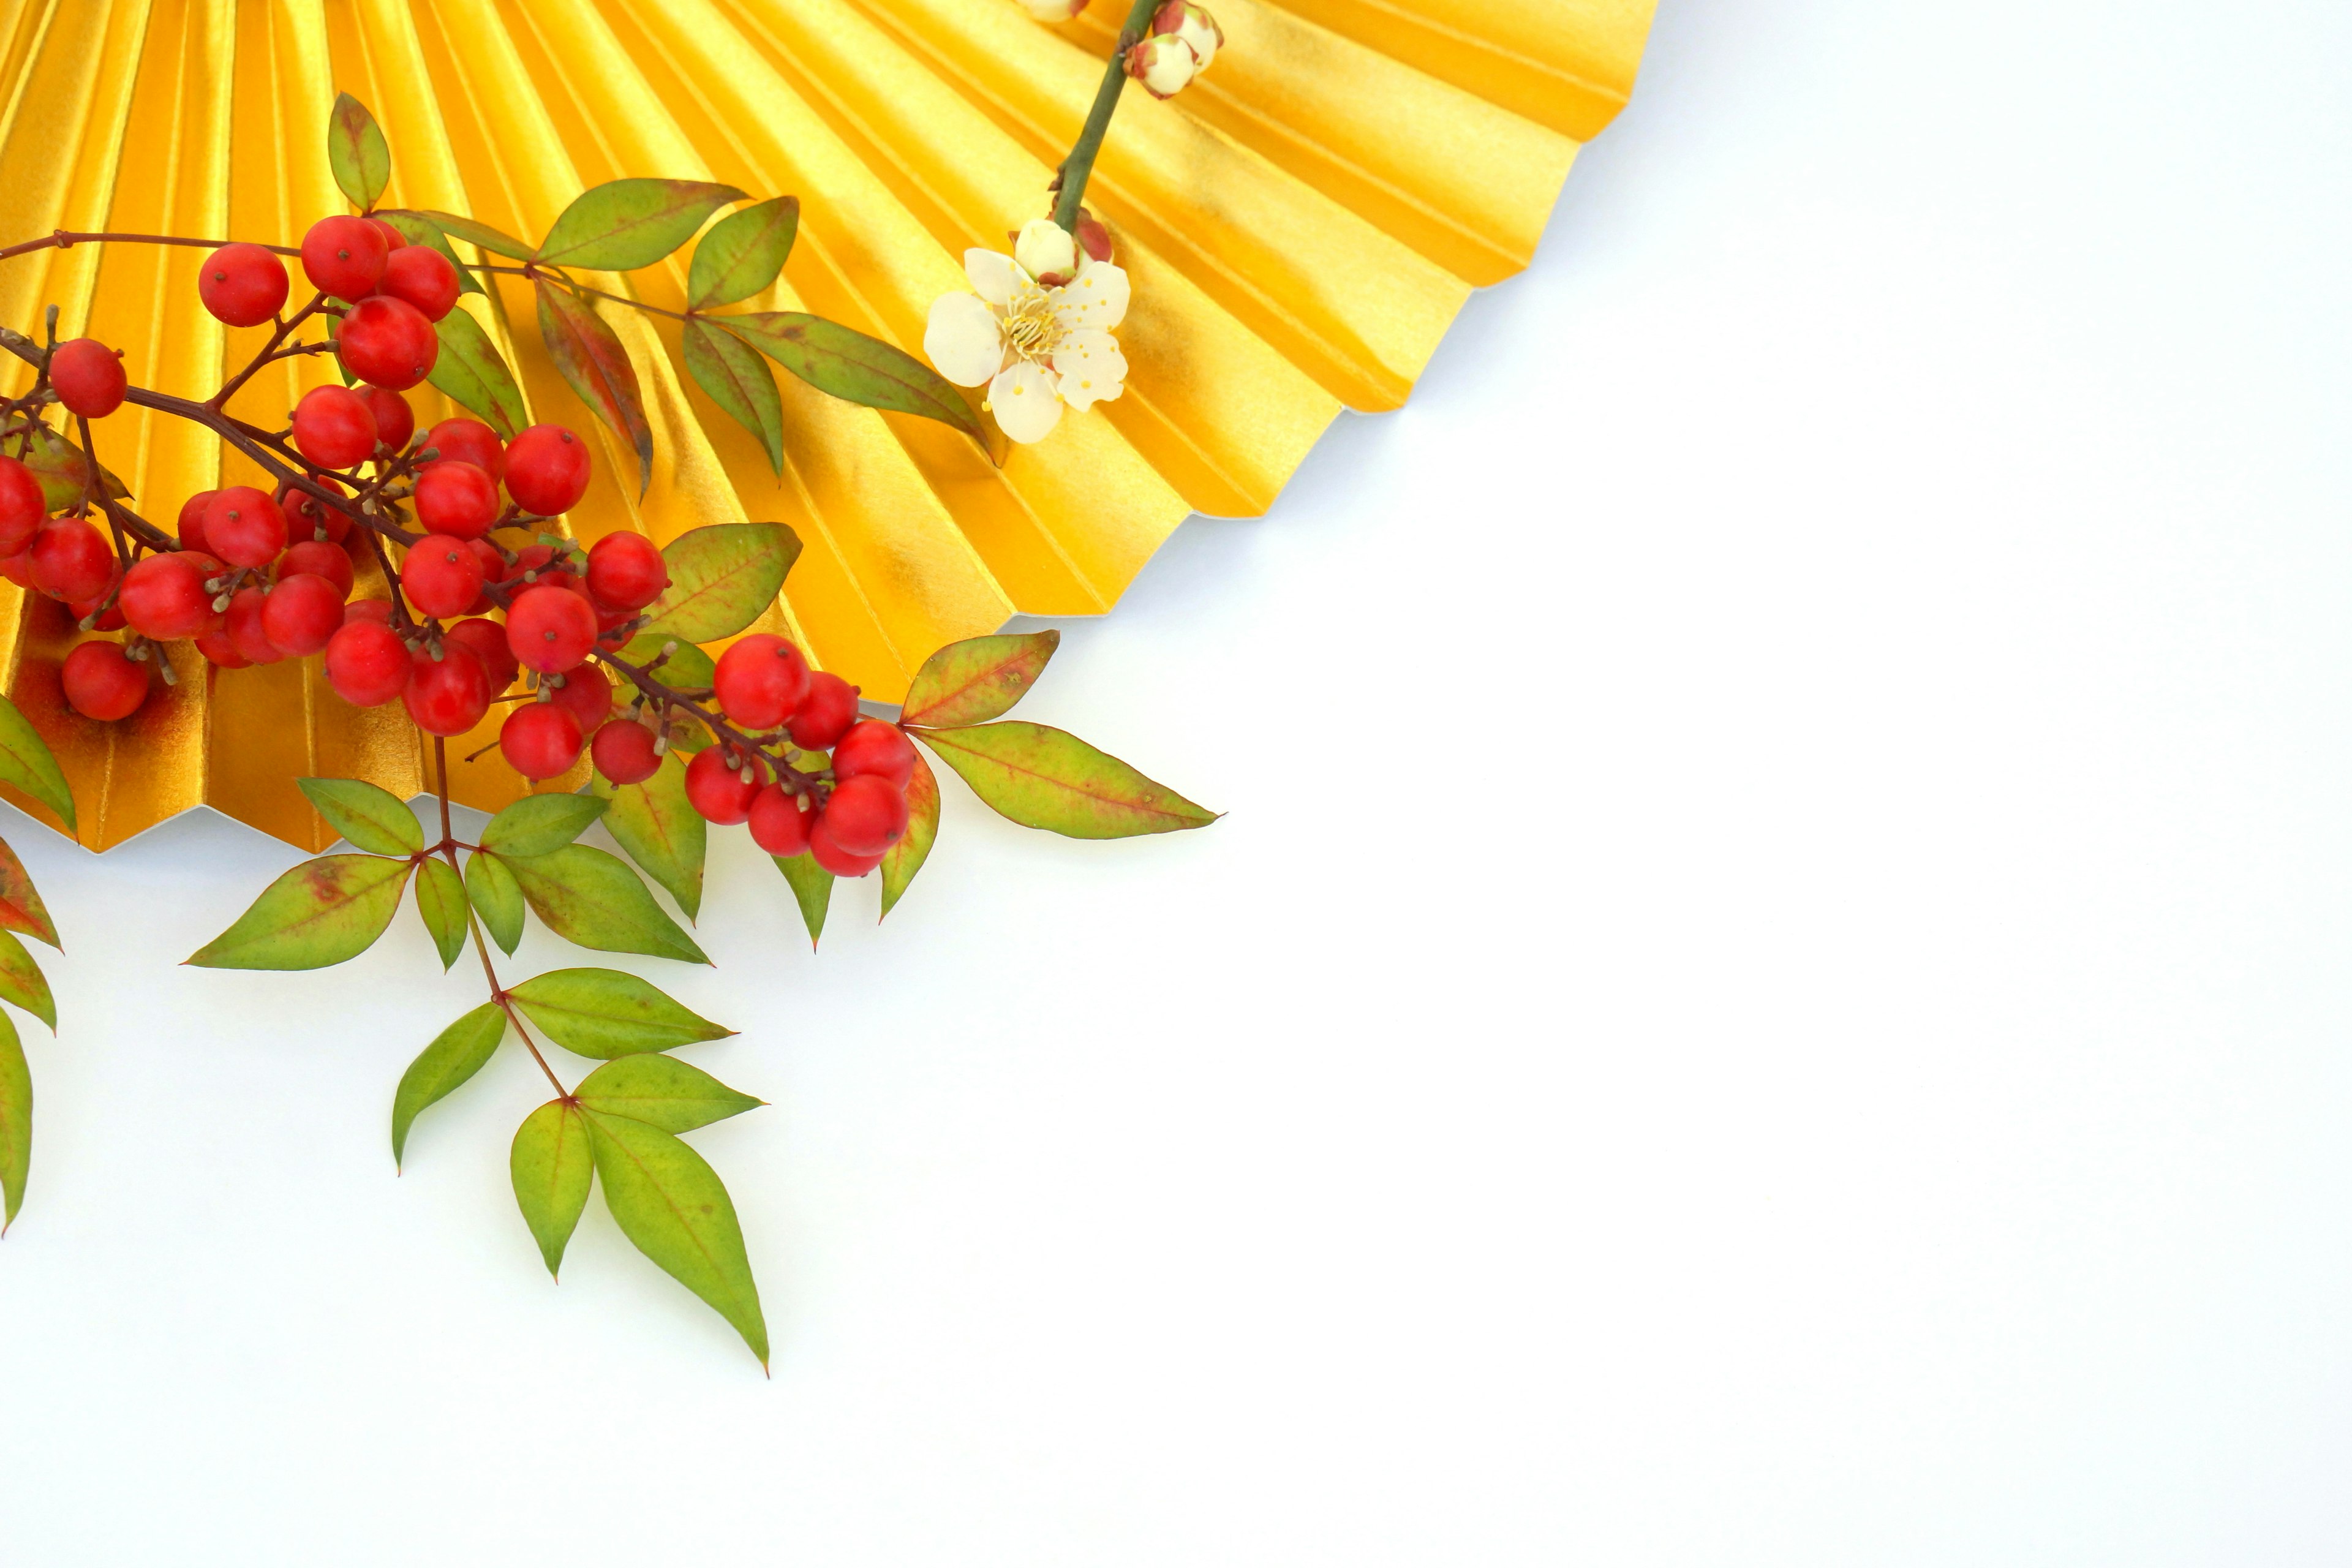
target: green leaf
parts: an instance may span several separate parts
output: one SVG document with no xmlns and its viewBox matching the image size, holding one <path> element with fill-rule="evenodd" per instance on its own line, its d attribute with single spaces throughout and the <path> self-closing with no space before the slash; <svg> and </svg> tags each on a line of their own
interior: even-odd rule
<svg viewBox="0 0 2352 1568">
<path fill-rule="evenodd" d="M 824 926 L 835 878 L 816 863 L 806 851 L 791 858 L 772 857 L 790 886 L 814 949 Z"/>
<path fill-rule="evenodd" d="M 690 310 L 702 310 L 748 299 L 771 286 L 781 272 L 794 241 L 801 211 L 798 197 L 787 195 L 762 202 L 733 214 L 713 225 L 698 247 L 690 267 L 688 306 Z"/>
<path fill-rule="evenodd" d="M 60 950 L 61 946 L 54 923 L 22 862 L 5 841 L 0 841 L 0 929 L 21 931 Z"/>
<path fill-rule="evenodd" d="M 892 345 L 824 319 L 802 312 L 758 312 L 711 318 L 806 382 L 831 395 L 866 406 L 910 414 L 949 424 L 988 447 L 987 431 L 958 389 L 925 363 Z"/>
<path fill-rule="evenodd" d="M 468 411 L 481 416 L 503 439 L 511 439 L 528 423 L 528 411 L 515 379 L 484 328 L 464 310 L 453 309 L 435 325 L 440 347 L 427 383 Z"/>
<path fill-rule="evenodd" d="M 32 956 L 14 935 L 0 930 L 0 1000 L 16 1005 L 42 1020 L 54 1033 L 57 1026 L 54 1001 L 50 986 Z"/>
<path fill-rule="evenodd" d="M 392 157 L 385 137 L 370 111 L 349 93 L 340 93 L 331 110 L 327 142 L 329 162 L 335 183 L 353 205 L 364 210 L 372 206 L 388 184 Z"/>
<path fill-rule="evenodd" d="M 16 788 L 57 814 L 69 832 L 78 831 L 77 815 L 69 787 L 49 747 L 10 700 L 0 696 L 0 781 Z"/>
<path fill-rule="evenodd" d="M 674 750 L 664 757 L 658 772 L 641 783 L 618 787 L 597 774 L 592 785 L 612 803 L 604 819 L 606 828 L 635 864 L 669 893 L 690 920 L 698 915 L 707 849 L 707 822 L 687 799 L 684 762 Z"/>
<path fill-rule="evenodd" d="M 537 856 L 548 854 L 572 842 L 585 828 L 606 811 L 607 802 L 593 795 L 553 793 L 524 796 L 498 813 L 484 828 L 479 842 L 484 848 L 504 856 Z"/>
<path fill-rule="evenodd" d="M 422 245 L 437 251 L 454 267 L 460 280 L 461 293 L 482 294 L 486 291 L 473 272 L 455 250 L 443 228 L 421 212 L 405 209 L 385 208 L 375 211 L 372 216 L 393 226 L 409 244 Z"/>
<path fill-rule="evenodd" d="M 709 655 L 696 645 L 665 632 L 641 632 L 622 649 L 621 658 L 643 669 L 669 648 L 668 658 L 656 675 L 667 685 L 683 689 L 710 689 L 715 678 L 715 663 Z"/>
<path fill-rule="evenodd" d="M 551 358 L 571 387 L 611 429 L 635 450 L 640 465 L 640 499 L 649 485 L 653 439 L 635 368 L 614 332 L 584 300 L 541 279 L 536 283 L 540 330 Z"/>
<path fill-rule="evenodd" d="M 15 1026 L 5 1014 L 0 1014 L 0 1234 L 4 1234 L 20 1210 L 28 1173 L 32 1129 L 33 1093 L 28 1067 Z"/>
<path fill-rule="evenodd" d="M 698 384 L 730 416 L 761 440 L 773 471 L 782 475 L 782 403 L 772 374 L 762 359 L 741 341 L 698 318 L 686 321 L 681 334 L 684 363 Z"/>
<path fill-rule="evenodd" d="M 509 868 L 494 855 L 477 853 L 469 857 L 464 877 L 469 898 L 488 931 L 504 952 L 511 956 L 520 940 L 525 907 L 520 886 Z"/>
<path fill-rule="evenodd" d="M 769 1357 L 766 1330 L 734 1206 L 721 1181 L 699 1154 L 667 1131 L 634 1119 L 587 1110 L 596 1167 L 608 1208 L 625 1237 L 649 1258 L 712 1307 L 739 1332 L 764 1366 Z"/>
<path fill-rule="evenodd" d="M 709 963 L 701 949 L 659 908 L 638 878 L 622 860 L 600 849 L 574 844 L 543 856 L 501 858 L 515 877 L 529 905 L 555 933 L 583 947 L 600 951 L 633 952 L 686 962 Z"/>
<path fill-rule="evenodd" d="M 936 777 L 919 752 L 905 794 L 908 808 L 908 826 L 905 836 L 885 854 L 879 867 L 882 876 L 881 918 L 885 920 L 925 862 L 935 841 L 939 826 L 940 798 Z"/>
<path fill-rule="evenodd" d="M 464 951 L 468 931 L 466 890 L 457 870 L 440 857 L 433 857 L 421 863 L 415 887 L 416 900 L 420 915 L 436 942 L 446 972 Z"/>
<path fill-rule="evenodd" d="M 409 805 L 378 785 L 352 779 L 301 778 L 296 782 L 329 826 L 358 849 L 379 855 L 408 855 L 422 852 L 425 843 L 421 826 Z"/>
<path fill-rule="evenodd" d="M 420 209 L 422 216 L 437 225 L 446 234 L 472 244 L 483 250 L 513 259 L 528 261 L 533 258 L 531 248 L 525 243 L 473 218 L 433 209 Z"/>
<path fill-rule="evenodd" d="M 642 978 L 614 970 L 583 967 L 550 972 L 521 983 L 508 993 L 514 1003 L 556 1043 L 579 1055 L 597 1058 L 611 1058 L 729 1037 L 735 1032 L 694 1014 Z"/>
<path fill-rule="evenodd" d="M 764 1102 L 730 1089 L 701 1069 L 663 1054 L 625 1057 L 599 1067 L 576 1087 L 576 1098 L 588 1110 L 639 1121 L 672 1133 L 684 1132 L 757 1108 Z"/>
<path fill-rule="evenodd" d="M 89 462 L 80 447 L 45 424 L 35 424 L 22 460 L 40 484 L 47 508 L 53 511 L 64 510 L 82 500 L 89 482 Z M 131 494 L 119 477 L 101 468 L 100 471 L 106 489 L 117 500 L 126 499 Z"/>
<path fill-rule="evenodd" d="M 1058 646 L 1060 632 L 1050 629 L 1033 634 L 990 636 L 961 640 L 940 648 L 927 660 L 911 683 L 902 709 L 901 723 L 941 727 L 975 724 L 997 718 L 1014 705 L 1041 674 Z"/>
<path fill-rule="evenodd" d="M 385 930 L 397 910 L 411 866 L 406 860 L 365 855 L 334 855 L 306 861 L 279 877 L 226 931 L 184 962 L 197 966 L 274 970 L 315 969 L 344 962 L 366 950 Z"/>
<path fill-rule="evenodd" d="M 1216 816 L 1067 732 L 1026 721 L 1010 721 L 968 728 L 921 731 L 918 734 L 992 807 L 1016 823 L 1081 838 L 1113 838 L 1200 827 L 1214 820 Z"/>
<path fill-rule="evenodd" d="M 587 1201 L 595 1167 L 588 1122 L 580 1107 L 555 1100 L 537 1109 L 520 1124 L 509 1152 L 510 1176 L 518 1203 L 552 1278 L 557 1276 L 565 1248 Z"/>
<path fill-rule="evenodd" d="M 671 254 L 691 237 L 714 210 L 729 202 L 745 199 L 745 192 L 726 184 L 657 178 L 628 178 L 602 184 L 583 193 L 560 214 L 535 258 L 545 264 L 618 272 L 646 267 Z"/>
<path fill-rule="evenodd" d="M 802 547 L 796 533 L 784 524 L 771 522 L 708 525 L 687 531 L 662 551 L 671 584 L 647 611 L 651 618 L 644 633 L 688 643 L 712 642 L 745 629 L 772 604 Z"/>
<path fill-rule="evenodd" d="M 465 1014 L 444 1030 L 419 1054 L 404 1074 L 396 1089 L 392 1121 L 392 1143 L 397 1167 L 404 1159 L 405 1141 L 416 1117 L 425 1109 L 455 1091 L 487 1065 L 505 1036 L 508 1019 L 497 1002 L 486 1002 Z"/>
</svg>

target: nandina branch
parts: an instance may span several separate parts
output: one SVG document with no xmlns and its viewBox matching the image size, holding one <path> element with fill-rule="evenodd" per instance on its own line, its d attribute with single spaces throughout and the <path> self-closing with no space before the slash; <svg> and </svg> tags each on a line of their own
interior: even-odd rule
<svg viewBox="0 0 2352 1568">
<path fill-rule="evenodd" d="M 617 303 L 646 312 L 682 321 L 693 319 L 692 314 L 675 311 L 642 300 L 584 285 L 556 270 L 531 263 L 516 266 L 497 265 L 483 263 L 475 268 L 479 271 L 522 277 L 534 282 L 551 281 L 580 293 Z"/>
<path fill-rule="evenodd" d="M 1064 230 L 1076 233 L 1084 195 L 1102 142 L 1123 91 L 1128 52 L 1143 37 L 1161 0 L 1134 0 L 1126 23 L 1118 35 L 1097 93 L 1076 142 L 1060 168 L 1058 198 L 1053 214 L 1054 221 Z"/>
<path fill-rule="evenodd" d="M 754 757 L 766 763 L 788 793 L 807 795 L 813 805 L 822 806 L 828 792 L 824 782 L 785 763 L 781 756 L 675 688 L 656 679 L 646 668 L 639 667 L 600 648 L 593 657 L 628 678 L 630 681 L 665 710 L 683 711 L 699 722 L 722 744 L 743 755 L 748 763 Z"/>
<path fill-rule="evenodd" d="M 136 243 L 216 249 L 234 241 L 181 237 L 108 231 L 90 232 L 57 230 L 48 236 L 0 248 L 0 261 L 41 249 L 62 249 L 87 243 Z M 279 255 L 299 256 L 299 248 L 272 245 L 259 247 Z"/>
<path fill-rule="evenodd" d="M 468 899 L 466 911 L 470 939 L 480 959 L 492 1000 L 498 1004 L 555 1090 L 557 1098 L 569 1101 L 572 1097 L 541 1053 L 497 975 L 481 927 Z M 442 843 L 437 847 L 453 870 L 462 876 L 457 858 L 453 834 L 445 740 L 436 735 L 434 746 Z"/>
</svg>

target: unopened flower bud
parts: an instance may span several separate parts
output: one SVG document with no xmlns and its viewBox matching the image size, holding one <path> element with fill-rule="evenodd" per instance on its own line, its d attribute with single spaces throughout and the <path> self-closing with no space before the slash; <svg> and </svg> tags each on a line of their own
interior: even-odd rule
<svg viewBox="0 0 2352 1568">
<path fill-rule="evenodd" d="M 1041 23 L 1051 25 L 1067 21 L 1085 10 L 1089 0 L 1020 0 L 1033 18 Z"/>
<path fill-rule="evenodd" d="M 1156 99 L 1166 100 L 1183 89 L 1199 70 L 1199 58 L 1190 45 L 1181 39 L 1154 34 L 1133 47 L 1126 57 L 1126 72 Z"/>
<path fill-rule="evenodd" d="M 1059 287 L 1075 278 L 1078 255 L 1073 236 L 1050 218 L 1035 218 L 1024 225 L 1015 239 L 1014 258 L 1022 268 L 1040 283 L 1048 287 Z"/>
<path fill-rule="evenodd" d="M 1188 44 L 1197 58 L 1196 74 L 1208 68 L 1225 38 L 1211 13 L 1195 0 L 1168 0 L 1155 14 L 1151 27 L 1153 36 L 1175 37 Z"/>
<path fill-rule="evenodd" d="M 1080 248 L 1092 259 L 1097 262 L 1109 262 L 1112 255 L 1112 239 L 1107 226 L 1087 209 L 1081 206 L 1074 237 Z"/>
</svg>

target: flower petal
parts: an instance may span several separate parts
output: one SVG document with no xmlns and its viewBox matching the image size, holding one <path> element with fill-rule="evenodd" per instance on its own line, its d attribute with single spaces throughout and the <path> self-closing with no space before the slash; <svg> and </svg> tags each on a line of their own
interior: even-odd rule
<svg viewBox="0 0 2352 1568">
<path fill-rule="evenodd" d="M 997 374 L 991 385 L 989 405 L 1002 429 L 1013 442 L 1033 443 L 1044 439 L 1057 424 L 1063 406 L 1057 396 L 1055 376 L 1039 365 L 1024 361 Z"/>
<path fill-rule="evenodd" d="M 1088 328 L 1067 332 L 1055 351 L 1052 363 L 1059 380 L 1059 395 L 1070 407 L 1082 411 L 1097 402 L 1118 397 L 1129 367 L 1116 340 L 1108 331 Z"/>
<path fill-rule="evenodd" d="M 991 305 L 1002 310 L 1009 307 L 1015 288 L 1027 278 L 1011 256 L 974 247 L 964 253 L 965 269 L 969 279 L 979 295 Z"/>
<path fill-rule="evenodd" d="M 1055 292 L 1055 314 L 1065 331 L 1091 328 L 1108 330 L 1122 321 L 1129 302 L 1130 288 L 1126 271 L 1113 263 L 1097 262 L 1086 257 L 1074 281 Z"/>
<path fill-rule="evenodd" d="M 1004 353 L 1002 328 L 996 316 L 980 298 L 970 293 L 956 292 L 940 296 L 931 306 L 924 343 L 925 354 L 943 377 L 961 386 L 979 386 L 988 382 L 1001 368 Z"/>
</svg>

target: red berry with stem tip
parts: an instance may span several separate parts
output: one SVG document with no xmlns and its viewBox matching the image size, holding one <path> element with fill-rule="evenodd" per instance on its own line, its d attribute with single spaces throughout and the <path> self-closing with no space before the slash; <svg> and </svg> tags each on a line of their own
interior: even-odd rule
<svg viewBox="0 0 2352 1568">
<path fill-rule="evenodd" d="M 273 647 L 289 657 L 304 657 L 322 650 L 342 625 L 343 598 L 331 583 L 313 574 L 299 574 L 282 577 L 265 596 L 262 630 Z"/>
<path fill-rule="evenodd" d="M 421 614 L 437 618 L 464 615 L 479 596 L 482 585 L 481 562 L 463 539 L 429 534 L 410 549 L 401 566 L 401 587 L 411 604 Z"/>
<path fill-rule="evenodd" d="M 730 765 L 729 747 L 714 744 L 695 754 L 686 770 L 686 784 L 689 805 L 707 820 L 722 826 L 746 822 L 761 786 L 756 767 L 750 782 L 741 776 L 745 769 L 739 756 Z"/>
<path fill-rule="evenodd" d="M 318 220 L 306 233 L 300 246 L 300 261 L 307 278 L 318 290 L 343 301 L 358 301 L 372 293 L 382 277 L 390 248 L 383 227 L 365 218 L 339 214 Z"/>
<path fill-rule="evenodd" d="M 208 557 L 183 552 L 147 556 L 135 563 L 124 576 L 118 601 L 129 625 L 144 637 L 163 640 L 200 637 L 221 626 L 224 616 L 212 607 L 216 594 L 205 586 L 208 576 L 219 569 Z"/>
<path fill-rule="evenodd" d="M 496 605 L 489 594 L 490 585 L 502 581 L 506 568 L 504 561 L 497 547 L 485 539 L 478 538 L 466 542 L 482 565 L 484 588 L 466 613 L 478 616 L 488 614 Z"/>
<path fill-rule="evenodd" d="M 31 555 L 28 548 L 7 556 L 0 556 L 0 576 L 26 589 L 34 588 L 31 574 Z"/>
<path fill-rule="evenodd" d="M 858 689 L 829 672 L 814 671 L 810 676 L 809 692 L 791 720 L 789 732 L 793 744 L 807 751 L 827 751 L 835 745 L 859 718 Z"/>
<path fill-rule="evenodd" d="M 436 250 L 423 245 L 404 245 L 389 252 L 378 289 L 382 294 L 405 301 L 431 321 L 440 321 L 457 303 L 462 287 L 455 267 Z"/>
<path fill-rule="evenodd" d="M 821 814 L 811 827 L 809 852 L 820 867 L 837 878 L 857 878 L 866 874 L 880 863 L 881 854 L 859 855 L 845 848 L 836 841 L 827 819 L 829 812 Z"/>
<path fill-rule="evenodd" d="M 411 676 L 411 656 L 406 644 L 384 624 L 372 619 L 349 620 L 327 643 L 323 665 L 328 680 L 339 696 L 356 707 L 377 707 L 402 696 Z"/>
<path fill-rule="evenodd" d="M 384 240 L 387 259 L 391 252 L 411 243 L 407 237 L 395 226 L 382 217 L 371 216 L 368 220 L 378 231 Z"/>
<path fill-rule="evenodd" d="M 347 604 L 345 610 L 345 625 L 362 620 L 387 626 L 392 624 L 393 607 L 389 600 L 371 598 Z"/>
<path fill-rule="evenodd" d="M 415 429 L 414 409 L 400 393 L 380 386 L 365 386 L 360 391 L 376 422 L 377 439 L 382 446 L 396 452 L 405 447 Z"/>
<path fill-rule="evenodd" d="M 233 566 L 256 567 L 267 564 L 287 546 L 289 531 L 286 516 L 268 493 L 248 486 L 233 486 L 215 491 L 204 517 L 204 536 L 209 552 Z"/>
<path fill-rule="evenodd" d="M 903 791 L 911 777 L 916 759 L 911 742 L 894 725 L 879 720 L 863 720 L 852 726 L 833 749 L 833 770 L 837 781 L 867 774 L 884 778 L 892 787 Z"/>
<path fill-rule="evenodd" d="M 109 641 L 89 641 L 79 645 L 67 655 L 60 673 L 64 694 L 68 704 L 87 718 L 103 721 L 125 719 L 142 705 L 149 689 L 149 677 L 146 664 L 131 660 L 119 644 Z"/>
<path fill-rule="evenodd" d="M 799 650 L 783 637 L 771 634 L 757 634 L 740 638 L 723 652 L 717 663 L 714 684 L 717 699 L 730 720 L 749 730 L 766 731 L 782 724 L 793 716 L 810 691 L 810 670 Z"/>
<path fill-rule="evenodd" d="M 822 812 L 835 844 L 846 854 L 861 856 L 884 854 L 905 836 L 908 822 L 908 809 L 903 792 L 881 777 L 871 773 L 854 776 L 835 785 Z"/>
<path fill-rule="evenodd" d="M 209 552 L 210 547 L 202 528 L 206 510 L 217 491 L 208 490 L 195 494 L 184 502 L 176 521 L 176 534 L 184 548 L 191 551 Z"/>
<path fill-rule="evenodd" d="M 509 495 L 528 512 L 550 517 L 568 510 L 583 497 L 590 479 L 591 464 L 585 441 L 566 427 L 538 424 L 520 432 L 506 449 L 507 465 L 504 480 Z"/>
<path fill-rule="evenodd" d="M 787 792 L 778 784 L 770 784 L 760 790 L 751 805 L 748 820 L 751 837 L 762 850 L 775 857 L 787 858 L 803 853 L 807 847 L 815 813 L 807 807 L 806 797 Z"/>
<path fill-rule="evenodd" d="M 593 648 L 597 632 L 595 614 L 584 598 L 568 589 L 545 583 L 527 589 L 514 599 L 508 611 L 507 632 L 509 645 L 520 665 L 547 673 L 559 673 L 578 667 Z"/>
<path fill-rule="evenodd" d="M 212 664 L 224 668 L 245 668 L 250 663 L 238 652 L 224 628 L 205 634 L 194 639 L 194 647 Z"/>
<path fill-rule="evenodd" d="M 90 600 L 103 594 L 112 581 L 117 563 L 115 554 L 104 535 L 87 520 L 68 517 L 56 520 L 38 529 L 27 549 L 33 586 L 54 598 L 68 602 Z"/>
<path fill-rule="evenodd" d="M 597 730 L 591 747 L 594 769 L 615 785 L 640 783 L 659 770 L 662 756 L 656 751 L 656 738 L 650 727 L 633 720 L 613 720 Z"/>
<path fill-rule="evenodd" d="M 438 339 L 432 323 L 410 303 L 386 296 L 373 295 L 359 300 L 344 316 L 337 335 L 338 352 L 342 363 L 358 380 L 402 392 L 425 381 L 437 361 Z"/>
<path fill-rule="evenodd" d="M 587 553 L 586 585 L 602 605 L 614 610 L 635 612 L 653 604 L 670 584 L 666 563 L 658 549 L 644 536 L 630 532 L 614 532 L 597 540 Z"/>
<path fill-rule="evenodd" d="M 298 574 L 314 574 L 326 580 L 336 588 L 339 602 L 349 597 L 354 584 L 354 573 L 350 557 L 341 548 L 329 542 L 304 540 L 291 543 L 278 559 L 276 570 L 280 582 Z"/>
<path fill-rule="evenodd" d="M 304 395 L 294 414 L 291 431 L 295 446 L 306 459 L 320 468 L 345 469 L 367 458 L 374 451 L 378 437 L 374 417 L 364 398 L 347 387 L 323 384 Z"/>
<path fill-rule="evenodd" d="M 434 461 L 457 461 L 469 463 L 486 472 L 495 483 L 502 479 L 506 468 L 505 448 L 492 429 L 479 420 L 460 416 L 441 421 L 430 429 L 424 447 L 437 454 Z"/>
<path fill-rule="evenodd" d="M 289 287 L 289 276 L 280 258 L 259 245 L 234 241 L 216 249 L 205 259 L 199 279 L 199 294 L 205 310 L 226 324 L 236 327 L 253 327 L 275 318 L 287 301 Z"/>
<path fill-rule="evenodd" d="M 236 592 L 226 611 L 225 632 L 236 650 L 251 664 L 264 665 L 278 662 L 286 656 L 268 637 L 265 621 L 267 596 L 259 587 L 247 586 Z"/>
<path fill-rule="evenodd" d="M 439 660 L 420 648 L 412 658 L 410 679 L 402 696 L 411 717 L 425 732 L 446 737 L 464 733 L 478 723 L 488 710 L 492 694 L 479 660 L 464 646 L 445 642 Z"/>
<path fill-rule="evenodd" d="M 558 677 L 563 684 L 552 688 L 552 702 L 573 715 L 583 737 L 591 737 L 611 718 L 613 703 L 612 683 L 603 671 L 592 664 L 583 663 Z"/>
<path fill-rule="evenodd" d="M 461 644 L 473 651 L 481 662 L 494 695 L 503 693 L 515 683 L 520 667 L 508 645 L 505 626 L 487 618 L 471 618 L 458 621 L 446 629 L 445 639 Z"/>
<path fill-rule="evenodd" d="M 68 604 L 68 608 L 74 619 L 87 630 L 106 631 L 121 629 L 128 624 L 119 602 L 108 605 L 102 595 L 90 600 Z"/>
<path fill-rule="evenodd" d="M 92 338 L 80 338 L 58 345 L 49 363 L 49 380 L 61 404 L 70 412 L 87 418 L 100 418 L 111 414 L 123 403 L 128 380 L 117 353 Z"/>
<path fill-rule="evenodd" d="M 500 726 L 499 748 L 508 763 L 527 779 L 541 780 L 562 774 L 577 761 L 583 743 L 577 721 L 571 713 L 551 701 L 535 701 L 518 705 Z"/>
<path fill-rule="evenodd" d="M 440 461 L 427 467 L 416 479 L 413 500 L 419 523 L 430 532 L 476 540 L 488 532 L 501 510 L 497 485 L 480 468 L 463 461 Z"/>
<path fill-rule="evenodd" d="M 24 549 L 46 519 L 47 502 L 38 482 L 28 468 L 15 458 L 0 456 L 0 554 L 13 554 Z"/>
<path fill-rule="evenodd" d="M 340 544 L 348 538 L 352 525 L 349 517 L 340 510 L 327 504 L 307 491 L 289 485 L 278 493 L 276 500 L 285 522 L 288 539 L 296 542 L 320 540 Z M 331 477 L 320 476 L 311 481 L 339 495 L 344 493 L 344 487 Z"/>
</svg>

